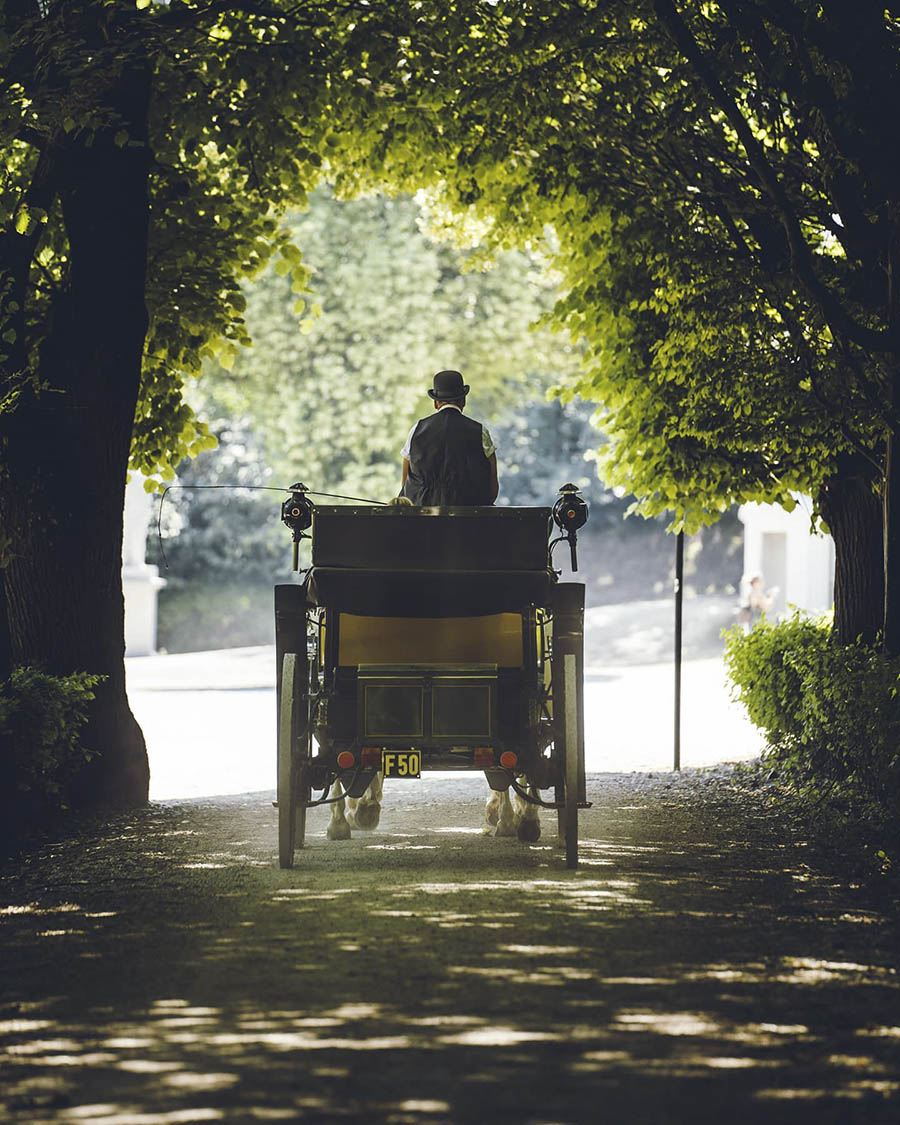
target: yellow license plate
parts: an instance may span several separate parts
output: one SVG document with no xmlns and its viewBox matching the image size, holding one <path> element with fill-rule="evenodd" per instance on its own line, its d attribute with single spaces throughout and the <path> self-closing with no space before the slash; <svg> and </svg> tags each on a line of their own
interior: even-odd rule
<svg viewBox="0 0 900 1125">
<path fill-rule="evenodd" d="M 405 751 L 392 751 L 384 750 L 382 757 L 382 767 L 384 776 L 390 778 L 420 779 L 421 774 L 421 753 L 415 750 Z"/>
</svg>

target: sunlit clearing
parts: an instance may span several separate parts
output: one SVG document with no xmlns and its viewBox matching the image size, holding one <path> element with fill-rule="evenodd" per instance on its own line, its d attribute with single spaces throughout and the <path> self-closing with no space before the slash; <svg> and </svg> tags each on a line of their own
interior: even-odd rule
<svg viewBox="0 0 900 1125">
<path fill-rule="evenodd" d="M 784 983 L 809 985 L 842 980 L 849 975 L 856 976 L 862 974 L 872 977 L 896 977 L 895 969 L 889 967 L 872 965 L 868 966 L 850 962 L 835 962 L 810 958 L 784 958 L 783 965 L 789 972 L 780 972 L 773 978 Z"/>
<path fill-rule="evenodd" d="M 382 1006 L 377 1004 L 357 1003 L 347 1003 L 325 1013 L 330 1017 L 342 1020 L 349 1020 L 375 1018 L 382 1014 Z"/>
<path fill-rule="evenodd" d="M 170 1111 L 136 1113 L 118 1106 L 107 1104 L 89 1104 L 66 1109 L 64 1121 L 85 1121 L 93 1125 L 191 1125 L 202 1122 L 224 1120 L 225 1111 L 205 1107 Z"/>
<path fill-rule="evenodd" d="M 606 985 L 628 985 L 647 986 L 670 985 L 674 984 L 674 978 L 645 977 L 637 977 L 623 976 L 621 977 L 608 977 L 604 978 Z"/>
<path fill-rule="evenodd" d="M 51 1026 L 53 1021 L 43 1020 L 19 1019 L 13 1019 L 0 1021 L 0 1034 L 18 1034 L 42 1030 Z"/>
<path fill-rule="evenodd" d="M 83 908 L 79 904 L 65 903 L 50 907 L 41 907 L 36 903 L 21 905 L 14 905 L 0 908 L 0 915 L 12 915 L 29 914 L 42 915 L 51 914 L 81 912 Z"/>
<path fill-rule="evenodd" d="M 616 1016 L 615 1023 L 626 1030 L 633 1031 L 651 1031 L 658 1034 L 678 1036 L 708 1035 L 717 1033 L 720 1029 L 720 1025 L 702 1014 L 686 1012 L 665 1013 L 649 1012 L 626 1012 Z"/>
<path fill-rule="evenodd" d="M 117 1069 L 130 1073 L 141 1074 L 161 1074 L 170 1073 L 181 1069 L 181 1064 L 164 1062 L 145 1059 L 126 1059 L 119 1061 L 116 1065 Z"/>
<path fill-rule="evenodd" d="M 476 1026 L 487 1022 L 482 1018 L 476 1017 L 447 1015 L 412 1019 L 407 1020 L 410 1025 L 425 1027 L 438 1027 L 445 1028 L 451 1026 Z"/>
<path fill-rule="evenodd" d="M 450 1104 L 443 1101 L 410 1099 L 397 1104 L 399 1110 L 410 1112 L 431 1113 L 440 1113 L 449 1112 L 450 1108 Z"/>
<path fill-rule="evenodd" d="M 581 953 L 580 947 L 574 946 L 559 946 L 525 945 L 510 944 L 500 946 L 498 950 L 528 956 L 551 955 L 571 955 Z"/>
<path fill-rule="evenodd" d="M 504 1026 L 479 1028 L 439 1037 L 439 1042 L 449 1045 L 505 1047 L 527 1042 L 538 1042 L 560 1040 L 561 1036 L 549 1033 L 533 1031 L 526 1031 Z"/>
<path fill-rule="evenodd" d="M 745 1057 L 726 1057 L 713 1057 L 689 1060 L 701 1065 L 705 1065 L 715 1069 L 749 1069 L 760 1065 L 769 1067 L 786 1065 L 776 1060 L 761 1060 Z"/>
<path fill-rule="evenodd" d="M 184 1072 L 168 1074 L 160 1080 L 164 1084 L 178 1089 L 191 1090 L 219 1090 L 228 1088 L 239 1082 L 239 1076 L 226 1073 L 206 1073 Z"/>
<path fill-rule="evenodd" d="M 754 1097 L 761 1100 L 809 1101 L 833 1097 L 839 1097 L 849 1099 L 859 1099 L 864 1095 L 859 1091 L 854 1092 L 848 1089 L 830 1091 L 823 1088 L 770 1088 L 760 1090 L 755 1093 Z"/>
</svg>

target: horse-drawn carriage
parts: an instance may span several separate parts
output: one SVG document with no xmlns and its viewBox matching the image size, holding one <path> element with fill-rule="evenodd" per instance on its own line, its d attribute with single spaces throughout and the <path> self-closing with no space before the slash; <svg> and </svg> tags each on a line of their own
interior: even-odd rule
<svg viewBox="0 0 900 1125">
<path fill-rule="evenodd" d="M 578 863 L 578 807 L 585 807 L 583 712 L 583 584 L 559 581 L 550 561 L 553 543 L 568 539 L 575 564 L 575 535 L 588 513 L 574 486 L 565 486 L 555 508 L 363 506 L 315 506 L 301 484 L 284 504 L 283 518 L 297 542 L 311 530 L 312 559 L 304 582 L 275 586 L 278 722 L 278 809 L 280 866 L 291 867 L 305 836 L 307 810 L 316 805 L 362 796 L 376 777 L 415 779 L 425 770 L 484 771 L 491 790 L 558 811 L 559 842 L 570 868 Z M 563 534 L 548 543 L 555 522 Z"/>
</svg>

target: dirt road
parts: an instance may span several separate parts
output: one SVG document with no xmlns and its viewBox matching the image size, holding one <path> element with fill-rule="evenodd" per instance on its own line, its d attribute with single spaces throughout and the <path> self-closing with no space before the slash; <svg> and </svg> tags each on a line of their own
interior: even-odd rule
<svg viewBox="0 0 900 1125">
<path fill-rule="evenodd" d="M 480 836 L 483 780 L 434 778 L 389 787 L 381 828 L 338 845 L 324 840 L 324 813 L 312 819 L 313 838 L 292 872 L 278 870 L 272 793 L 158 805 L 118 820 L 107 833 L 89 830 L 19 858 L 1 871 L 0 1098 L 9 1121 L 130 1125 L 215 1121 L 626 1123 L 896 1123 L 900 1118 L 900 990 L 896 925 L 873 905 L 872 892 L 842 886 L 814 861 L 802 838 L 757 795 L 738 788 L 727 770 L 681 776 L 591 775 L 580 870 L 567 872 L 544 816 L 545 838 L 534 847 Z"/>
</svg>

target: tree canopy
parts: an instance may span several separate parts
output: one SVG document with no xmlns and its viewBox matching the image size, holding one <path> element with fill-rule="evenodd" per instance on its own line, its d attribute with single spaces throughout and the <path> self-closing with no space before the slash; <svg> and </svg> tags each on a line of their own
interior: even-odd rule
<svg viewBox="0 0 900 1125">
<path fill-rule="evenodd" d="M 541 239 L 550 224 L 558 241 L 556 263 L 568 291 L 554 318 L 587 343 L 585 370 L 572 387 L 602 403 L 610 442 L 600 462 L 607 480 L 635 492 L 642 512 L 673 511 L 676 525 L 693 529 L 736 500 L 776 501 L 791 507 L 795 490 L 809 492 L 822 507 L 831 481 L 850 457 L 866 460 L 872 485 L 883 491 L 886 443 L 896 426 L 895 290 L 890 283 L 897 239 L 897 122 L 883 111 L 896 101 L 898 77 L 897 22 L 882 6 L 723 3 L 698 7 L 664 1 L 589 5 L 548 0 L 508 3 L 410 7 L 405 36 L 380 50 L 368 76 L 344 92 L 346 162 L 339 183 L 420 182 L 427 167 L 434 192 L 455 212 L 476 213 L 495 247 Z M 348 124 L 361 115 L 380 124 L 360 138 Z"/>
</svg>

